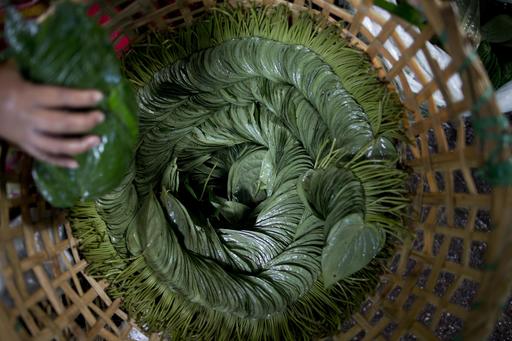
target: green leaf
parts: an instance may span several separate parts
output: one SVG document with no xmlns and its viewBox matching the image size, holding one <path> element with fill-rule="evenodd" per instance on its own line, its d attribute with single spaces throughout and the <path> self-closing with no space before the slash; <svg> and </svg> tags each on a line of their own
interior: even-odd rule
<svg viewBox="0 0 512 341">
<path fill-rule="evenodd" d="M 472 41 L 475 46 L 477 46 L 480 40 L 480 32 L 481 28 L 480 21 L 480 0 L 454 0 L 459 10 L 459 18 L 460 24 L 467 35 Z"/>
<path fill-rule="evenodd" d="M 298 192 L 304 204 L 320 219 L 325 220 L 325 230 L 327 235 L 332 227 L 342 218 L 352 213 L 359 213 L 364 214 L 365 209 L 364 196 L 364 192 L 361 184 L 351 171 L 343 168 L 330 167 L 326 169 L 319 169 L 306 173 L 301 179 L 298 184 Z"/>
<path fill-rule="evenodd" d="M 179 177 L 179 173 L 177 163 L 177 158 L 173 158 L 167 167 L 162 176 L 161 186 L 163 191 L 167 191 L 174 192 L 178 191 L 179 186 L 180 182 Z M 195 196 L 194 192 L 191 193 Z"/>
<path fill-rule="evenodd" d="M 483 41 L 479 46 L 477 51 L 484 66 L 486 70 L 490 80 L 495 89 L 498 89 L 512 79 L 512 62 L 507 60 L 501 54 L 500 59 L 498 55 L 494 50 L 493 45 L 486 41 Z M 500 60 L 501 57 L 504 60 Z"/>
<path fill-rule="evenodd" d="M 499 15 L 493 18 L 484 25 L 482 26 L 481 30 L 482 38 L 487 41 L 491 43 L 504 43 L 512 40 L 512 16 L 504 14 L 503 15 Z"/>
<path fill-rule="evenodd" d="M 141 207 L 138 211 L 135 218 L 128 227 L 127 234 L 127 249 L 134 255 L 138 255 L 154 245 L 161 242 L 167 234 L 166 228 L 167 224 L 163 211 L 154 193 L 152 191 L 145 199 Z"/>
<path fill-rule="evenodd" d="M 135 216 L 130 222 L 127 227 L 125 236 L 126 248 L 130 253 L 131 255 L 138 256 L 143 252 L 144 248 L 140 240 L 138 227 L 140 218 L 139 219 L 139 214 L 143 214 L 143 208 L 140 208 L 137 212 Z"/>
<path fill-rule="evenodd" d="M 25 21 L 13 8 L 9 8 L 6 23 L 6 37 L 18 66 L 24 77 L 34 82 L 76 88 L 94 88 L 104 92 L 105 98 L 98 107 L 106 114 L 106 120 L 89 132 L 101 137 L 101 143 L 92 149 L 75 157 L 80 166 L 77 170 L 58 167 L 37 161 L 34 166 L 32 174 L 39 190 L 48 202 L 57 207 L 69 207 L 77 201 L 94 199 L 112 190 L 120 183 L 130 164 L 137 137 L 137 125 L 135 97 L 129 85 L 122 77 L 119 64 L 105 30 L 100 27 L 91 19 L 87 17 L 84 6 L 65 2 L 57 4 L 53 14 L 48 16 L 39 26 L 33 21 Z"/>
<path fill-rule="evenodd" d="M 401 2 L 400 4 L 396 5 L 385 0 L 374 0 L 374 5 L 380 7 L 414 25 L 418 27 L 423 27 L 426 20 L 425 19 L 422 13 L 417 10 L 417 9 L 406 2 Z"/>
<path fill-rule="evenodd" d="M 168 219 L 181 233 L 186 243 L 189 239 L 194 239 L 194 224 L 188 212 L 181 202 L 175 197 L 167 191 L 162 191 L 160 196 L 160 200 L 167 214 Z"/>
<path fill-rule="evenodd" d="M 312 200 L 311 195 L 312 197 L 312 189 L 311 185 L 312 179 L 315 174 L 315 170 L 308 170 L 304 175 L 299 178 L 297 185 L 297 192 L 302 202 L 308 210 L 314 214 L 318 218 L 324 217 L 324 214 L 321 213 L 321 211 L 316 210 L 315 205 L 311 204 Z"/>
<path fill-rule="evenodd" d="M 234 201 L 230 201 L 219 197 L 215 197 L 211 203 L 229 223 L 235 224 L 243 220 L 251 211 L 249 207 L 241 203 Z"/>
<path fill-rule="evenodd" d="M 385 233 L 375 225 L 369 225 L 364 222 L 361 214 L 351 214 L 338 222 L 331 230 L 327 238 L 327 241 L 322 253 L 322 274 L 325 286 L 330 287 L 365 267 L 378 253 L 383 247 L 385 240 Z"/>
<path fill-rule="evenodd" d="M 260 180 L 260 178 L 262 163 L 267 153 L 265 150 L 258 150 L 242 155 L 231 167 L 229 171 L 227 189 L 229 198 L 234 201 L 247 204 L 260 202 L 266 198 L 266 194 L 263 187 L 264 185 Z"/>
<path fill-rule="evenodd" d="M 396 148 L 393 144 L 387 137 L 380 136 L 374 140 L 367 148 L 365 152 L 366 157 L 370 159 L 381 159 L 396 160 L 398 157 L 398 153 Z"/>
<path fill-rule="evenodd" d="M 267 191 L 268 195 L 271 195 L 273 191 L 273 186 L 275 179 L 274 166 L 271 158 L 271 154 L 268 152 L 266 152 L 261 164 L 259 181 L 263 184 L 264 184 L 265 188 Z"/>
</svg>

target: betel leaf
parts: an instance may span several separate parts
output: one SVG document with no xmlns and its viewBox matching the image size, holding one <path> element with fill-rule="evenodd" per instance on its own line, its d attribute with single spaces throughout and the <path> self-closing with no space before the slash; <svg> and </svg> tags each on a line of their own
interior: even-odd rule
<svg viewBox="0 0 512 341">
<path fill-rule="evenodd" d="M 178 190 L 180 182 L 178 167 L 176 162 L 176 158 L 174 158 L 166 169 L 163 174 L 161 183 L 162 191 L 167 191 L 174 192 Z"/>
<path fill-rule="evenodd" d="M 134 255 L 138 255 L 151 247 L 155 244 L 161 241 L 166 232 L 166 220 L 162 209 L 154 192 L 150 192 L 148 196 L 144 200 L 135 217 L 129 225 L 126 234 L 126 239 L 127 249 Z"/>
<path fill-rule="evenodd" d="M 169 222 L 181 233 L 184 243 L 187 248 L 192 248 L 188 245 L 193 245 L 193 241 L 196 237 L 195 235 L 196 233 L 194 224 L 188 212 L 181 202 L 175 197 L 167 191 L 163 191 L 160 195 L 160 201 L 163 206 L 165 212 Z"/>
<path fill-rule="evenodd" d="M 499 88 L 508 82 L 512 77 L 512 62 L 504 60 L 503 56 L 499 56 L 488 41 L 483 41 L 479 46 L 477 50 L 479 56 L 488 74 L 490 80 L 495 89 Z"/>
<path fill-rule="evenodd" d="M 102 143 L 89 151 L 75 157 L 80 167 L 76 169 L 68 169 L 37 161 L 33 169 L 33 176 L 39 190 L 48 202 L 57 207 L 71 207 L 77 200 L 94 199 L 114 189 L 119 183 L 130 164 L 137 136 L 136 101 L 132 90 L 122 76 L 119 64 L 105 31 L 87 16 L 84 6 L 67 2 L 56 5 L 54 12 L 38 25 L 32 21 L 25 21 L 15 9 L 9 7 L 5 27 L 6 37 L 15 60 L 23 76 L 32 82 L 76 88 L 93 88 L 102 91 L 105 97 L 99 107 L 105 114 L 106 118 L 104 122 L 94 128 L 90 133 L 100 137 Z M 93 108 L 83 108 L 89 110 Z"/>
<path fill-rule="evenodd" d="M 240 221 L 250 213 L 250 208 L 244 204 L 234 201 L 230 201 L 220 197 L 214 197 L 211 203 L 227 221 L 234 224 Z"/>
<path fill-rule="evenodd" d="M 306 173 L 299 181 L 297 188 L 300 197 L 304 204 L 320 219 L 325 220 L 325 227 L 326 235 L 328 235 L 331 228 L 342 218 L 352 213 L 359 213 L 363 214 L 365 209 L 364 196 L 364 192 L 359 181 L 350 170 L 334 167 L 330 167 L 326 169 L 317 169 Z"/>
<path fill-rule="evenodd" d="M 498 15 L 482 26 L 481 30 L 482 38 L 487 41 L 491 43 L 504 43 L 512 40 L 512 16 L 508 15 Z"/>
<path fill-rule="evenodd" d="M 366 151 L 366 157 L 373 159 L 389 159 L 393 160 L 398 158 L 398 153 L 395 146 L 393 144 L 388 138 L 381 136 L 371 142 Z"/>
<path fill-rule="evenodd" d="M 363 219 L 362 215 L 356 213 L 347 216 L 339 221 L 331 230 L 328 236 L 326 245 L 323 250 L 322 255 L 322 273 L 325 286 L 330 287 L 339 281 L 353 274 L 361 269 L 369 263 L 378 253 L 383 247 L 385 240 L 385 234 L 383 230 L 371 224 L 366 224 Z"/>
<path fill-rule="evenodd" d="M 263 187 L 264 185 L 260 180 L 261 169 L 263 161 L 267 153 L 265 150 L 255 150 L 240 157 L 231 167 L 229 171 L 227 189 L 229 198 L 238 202 L 245 203 L 258 202 L 263 200 L 267 197 Z"/>
</svg>

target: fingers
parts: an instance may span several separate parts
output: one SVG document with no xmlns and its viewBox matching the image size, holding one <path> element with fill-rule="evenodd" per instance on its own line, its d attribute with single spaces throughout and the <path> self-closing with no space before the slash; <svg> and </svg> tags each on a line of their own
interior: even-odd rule
<svg viewBox="0 0 512 341">
<path fill-rule="evenodd" d="M 72 108 L 86 108 L 95 106 L 103 97 L 102 93 L 96 90 L 80 90 L 51 86 L 31 85 L 37 89 L 30 91 L 34 94 L 36 103 L 40 106 L 45 107 L 61 108 L 65 107 Z"/>
<path fill-rule="evenodd" d="M 32 146 L 25 146 L 25 151 L 35 158 L 41 161 L 54 165 L 67 168 L 78 168 L 79 165 L 73 158 L 64 156 L 53 155 L 45 152 L 36 147 Z"/>
<path fill-rule="evenodd" d="M 41 161 L 58 166 L 69 168 L 76 168 L 80 165 L 71 157 L 73 155 L 82 153 L 96 146 L 101 142 L 99 137 L 95 136 L 88 136 L 80 138 L 66 138 L 43 135 L 45 134 L 34 133 L 32 136 L 22 147 L 28 154 Z"/>
<path fill-rule="evenodd" d="M 82 153 L 100 144 L 101 140 L 98 136 L 89 136 L 77 138 L 67 138 L 57 137 L 41 134 L 35 134 L 32 141 L 35 146 L 41 151 L 47 154 L 54 155 L 61 155 L 70 156 Z"/>
<path fill-rule="evenodd" d="M 32 118 L 34 127 L 37 131 L 52 134 L 56 134 L 60 135 L 65 134 L 76 134 L 85 133 L 89 131 L 104 120 L 104 114 L 98 111 L 93 111 L 86 113 L 77 113 L 61 111 L 39 110 Z"/>
</svg>

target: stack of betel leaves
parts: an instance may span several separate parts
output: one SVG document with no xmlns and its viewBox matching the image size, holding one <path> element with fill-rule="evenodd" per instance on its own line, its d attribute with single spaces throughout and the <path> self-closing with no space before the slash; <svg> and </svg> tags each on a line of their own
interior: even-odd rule
<svg viewBox="0 0 512 341">
<path fill-rule="evenodd" d="M 8 55 L 15 60 L 23 76 L 33 82 L 76 88 L 99 89 L 106 98 L 98 106 L 105 114 L 105 121 L 89 132 L 100 137 L 101 143 L 89 151 L 76 156 L 79 168 L 71 169 L 55 166 L 42 162 L 36 162 L 32 172 L 36 185 L 47 201 L 57 207 L 69 207 L 79 200 L 90 200 L 112 191 L 121 181 L 132 160 L 137 136 L 138 128 L 136 115 L 137 107 L 134 94 L 128 82 L 123 79 L 120 66 L 106 32 L 87 16 L 85 6 L 64 2 L 55 6 L 53 13 L 40 23 L 24 20 L 19 12 L 12 8 L 8 8 L 5 26 L 5 37 L 9 45 Z M 59 108 L 65 109 L 73 114 L 70 108 Z M 89 111 L 93 108 L 82 108 Z"/>
<path fill-rule="evenodd" d="M 71 209 L 70 220 L 91 274 L 108 279 L 110 296 L 123 298 L 124 309 L 144 328 L 179 339 L 303 339 L 332 334 L 374 288 L 393 249 L 393 241 L 404 235 L 403 216 L 406 205 L 405 173 L 398 169 L 397 144 L 404 139 L 399 123 L 403 112 L 397 95 L 379 80 L 367 57 L 340 36 L 341 28 L 320 22 L 307 14 L 293 15 L 287 7 L 218 7 L 187 28 L 150 34 L 125 57 L 125 72 L 137 88 L 140 133 L 133 162 L 125 169 L 125 178 L 117 188 L 95 201 L 81 201 Z M 103 75 L 97 72 L 91 78 Z"/>
</svg>

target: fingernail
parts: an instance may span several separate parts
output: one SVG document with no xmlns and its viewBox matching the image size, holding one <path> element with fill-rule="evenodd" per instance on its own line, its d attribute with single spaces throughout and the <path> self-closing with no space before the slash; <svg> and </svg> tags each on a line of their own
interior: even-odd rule
<svg viewBox="0 0 512 341">
<path fill-rule="evenodd" d="M 99 112 L 97 115 L 97 120 L 96 118 L 97 123 L 100 123 L 104 121 L 105 119 L 105 115 L 103 113 Z"/>
<path fill-rule="evenodd" d="M 92 136 L 90 139 L 90 144 L 93 148 L 94 147 L 100 144 L 101 143 L 101 139 L 97 136 Z"/>
<path fill-rule="evenodd" d="M 95 93 L 94 91 L 93 97 L 96 103 L 97 102 L 98 102 L 102 100 L 104 96 L 103 95 L 101 92 L 96 91 Z"/>
<path fill-rule="evenodd" d="M 68 166 L 70 168 L 75 169 L 79 167 L 79 166 L 78 162 L 74 161 L 69 161 Z"/>
</svg>

